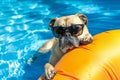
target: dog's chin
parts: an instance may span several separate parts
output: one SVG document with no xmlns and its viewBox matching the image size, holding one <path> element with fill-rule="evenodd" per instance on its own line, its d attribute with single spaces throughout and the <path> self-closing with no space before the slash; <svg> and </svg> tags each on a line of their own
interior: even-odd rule
<svg viewBox="0 0 120 80">
<path fill-rule="evenodd" d="M 70 46 L 68 47 L 60 48 L 63 53 L 69 52 L 70 51 L 75 48 L 74 46 Z"/>
<path fill-rule="evenodd" d="M 67 36 L 62 36 L 64 37 L 59 38 L 59 46 L 62 52 L 65 53 L 73 49 L 74 48 L 78 47 L 80 44 L 80 42 L 78 38 L 74 36 L 70 36 L 66 37 Z"/>
</svg>

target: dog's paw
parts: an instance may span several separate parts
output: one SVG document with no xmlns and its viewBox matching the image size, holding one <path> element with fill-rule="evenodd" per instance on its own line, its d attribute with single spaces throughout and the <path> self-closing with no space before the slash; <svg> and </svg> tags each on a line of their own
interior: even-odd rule
<svg viewBox="0 0 120 80">
<path fill-rule="evenodd" d="M 45 66 L 45 75 L 48 80 L 50 80 L 55 76 L 56 72 L 53 66 L 49 63 L 48 62 Z"/>
<path fill-rule="evenodd" d="M 30 64 L 38 58 L 36 57 L 40 55 L 38 53 L 34 54 L 31 58 L 28 59 L 27 64 L 32 65 Z"/>
<path fill-rule="evenodd" d="M 33 59 L 31 57 L 27 62 L 28 66 L 29 64 L 30 66 L 33 61 Z"/>
<path fill-rule="evenodd" d="M 91 35 L 88 35 L 81 37 L 80 41 L 82 45 L 83 44 L 87 44 L 92 42 L 93 41 L 93 37 Z"/>
</svg>

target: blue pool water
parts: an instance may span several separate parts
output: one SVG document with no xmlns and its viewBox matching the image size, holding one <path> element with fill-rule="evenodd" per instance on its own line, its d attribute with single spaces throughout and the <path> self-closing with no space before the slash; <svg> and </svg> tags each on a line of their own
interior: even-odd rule
<svg viewBox="0 0 120 80">
<path fill-rule="evenodd" d="M 37 80 L 37 79 L 44 71 L 44 64 L 48 61 L 50 53 L 46 54 L 41 54 L 37 60 L 31 65 L 27 65 L 26 61 L 35 53 L 36 53 L 38 49 L 44 42 L 53 37 L 53 36 L 50 30 L 48 30 L 48 24 L 51 18 L 58 17 L 71 14 L 80 13 L 85 14 L 88 18 L 88 27 L 90 32 L 94 35 L 101 32 L 109 30 L 118 29 L 120 29 L 120 8 L 119 3 L 120 5 L 120 0 L 83 0 L 33 0 L 0 0 L 0 80 Z"/>
</svg>

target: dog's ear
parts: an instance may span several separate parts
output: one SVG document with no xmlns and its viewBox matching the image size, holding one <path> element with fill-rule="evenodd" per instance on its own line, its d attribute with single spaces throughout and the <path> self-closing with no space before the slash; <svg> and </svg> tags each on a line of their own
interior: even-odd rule
<svg viewBox="0 0 120 80">
<path fill-rule="evenodd" d="M 49 30 L 51 26 L 52 27 L 54 24 L 57 18 L 54 18 L 52 19 L 51 20 L 49 23 L 48 28 Z"/>
<path fill-rule="evenodd" d="M 86 25 L 88 22 L 87 17 L 85 15 L 81 14 L 77 13 L 79 14 L 75 14 L 82 20 L 83 20 L 84 24 Z"/>
</svg>

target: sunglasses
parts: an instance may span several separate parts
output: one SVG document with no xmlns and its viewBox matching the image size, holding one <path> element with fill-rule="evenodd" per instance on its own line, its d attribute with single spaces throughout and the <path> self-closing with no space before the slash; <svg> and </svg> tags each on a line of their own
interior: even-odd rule
<svg viewBox="0 0 120 80">
<path fill-rule="evenodd" d="M 68 32 L 72 35 L 77 34 L 79 31 L 81 35 L 83 31 L 84 24 L 76 24 L 68 27 L 57 26 L 51 27 L 52 31 L 56 38 L 57 37 L 64 36 L 66 32 Z"/>
</svg>

